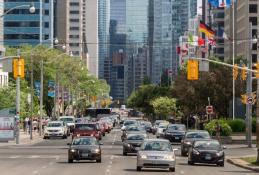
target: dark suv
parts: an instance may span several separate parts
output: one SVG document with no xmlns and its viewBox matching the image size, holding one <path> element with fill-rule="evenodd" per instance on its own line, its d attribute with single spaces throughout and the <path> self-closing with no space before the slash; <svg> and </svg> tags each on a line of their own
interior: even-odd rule
<svg viewBox="0 0 259 175">
<path fill-rule="evenodd" d="M 171 142 L 181 142 L 182 138 L 183 139 L 186 132 L 186 128 L 185 125 L 181 124 L 172 124 L 168 125 L 168 126 L 165 131 L 165 139 L 167 139 Z"/>
</svg>

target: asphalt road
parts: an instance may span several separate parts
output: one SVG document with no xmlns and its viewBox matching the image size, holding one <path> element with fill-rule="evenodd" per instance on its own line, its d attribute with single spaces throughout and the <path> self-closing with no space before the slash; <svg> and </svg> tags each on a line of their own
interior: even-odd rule
<svg viewBox="0 0 259 175">
<path fill-rule="evenodd" d="M 168 174 L 185 175 L 246 175 L 257 174 L 251 171 L 242 169 L 229 164 L 225 162 L 225 167 L 220 167 L 204 165 L 199 165 L 191 166 L 187 165 L 187 158 L 178 156 L 177 157 L 176 173 L 160 170 L 143 170 L 141 173 L 136 171 L 136 156 L 122 156 L 122 148 L 120 140 L 120 131 L 115 129 L 112 133 L 103 138 L 102 155 L 102 163 L 84 162 L 76 162 L 72 164 L 67 164 L 67 143 L 69 140 L 63 140 L 57 139 L 45 140 L 37 144 L 29 146 L 14 146 L 0 147 L 0 175 L 72 175 L 134 175 L 138 174 L 145 175 L 155 175 L 160 174 L 164 175 Z M 241 148 L 238 146 L 229 146 L 231 147 L 225 151 L 227 156 L 236 156 L 244 154 L 254 154 L 256 149 Z M 179 147 L 177 144 L 175 147 Z"/>
</svg>

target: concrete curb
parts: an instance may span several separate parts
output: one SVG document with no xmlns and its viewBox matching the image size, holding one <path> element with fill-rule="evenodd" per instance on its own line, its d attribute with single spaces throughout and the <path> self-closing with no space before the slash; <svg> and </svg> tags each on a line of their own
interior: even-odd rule
<svg viewBox="0 0 259 175">
<path fill-rule="evenodd" d="M 257 167 L 252 166 L 250 165 L 246 162 L 239 158 L 228 158 L 227 161 L 229 163 L 242 168 L 257 172 L 259 172 L 259 166 Z"/>
</svg>

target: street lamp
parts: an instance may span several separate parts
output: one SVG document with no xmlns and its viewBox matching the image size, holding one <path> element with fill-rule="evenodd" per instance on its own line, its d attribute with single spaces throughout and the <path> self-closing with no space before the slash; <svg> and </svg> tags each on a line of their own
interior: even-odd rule
<svg viewBox="0 0 259 175">
<path fill-rule="evenodd" d="M 5 15 L 14 10 L 20 8 L 25 7 L 29 8 L 29 12 L 31 13 L 35 13 L 36 9 L 34 5 L 35 4 L 30 4 L 32 5 L 22 5 L 16 6 L 12 8 L 11 8 L 4 13 L 5 14 L 0 15 L 0 18 L 4 17 Z"/>
</svg>

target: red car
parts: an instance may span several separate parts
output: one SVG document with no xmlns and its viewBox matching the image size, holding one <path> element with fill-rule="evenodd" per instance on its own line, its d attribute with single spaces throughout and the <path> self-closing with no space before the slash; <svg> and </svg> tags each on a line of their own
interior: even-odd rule
<svg viewBox="0 0 259 175">
<path fill-rule="evenodd" d="M 95 123 L 98 125 L 99 125 L 100 131 L 103 137 L 104 135 L 105 137 L 105 128 L 104 123 L 103 123 L 99 121 L 100 122 Z"/>
<path fill-rule="evenodd" d="M 74 132 L 72 138 L 82 136 L 90 136 L 94 137 L 98 140 L 101 140 L 102 138 L 102 134 L 100 130 L 99 124 L 95 123 L 84 123 L 82 124 L 75 124 L 75 127 Z"/>
</svg>

